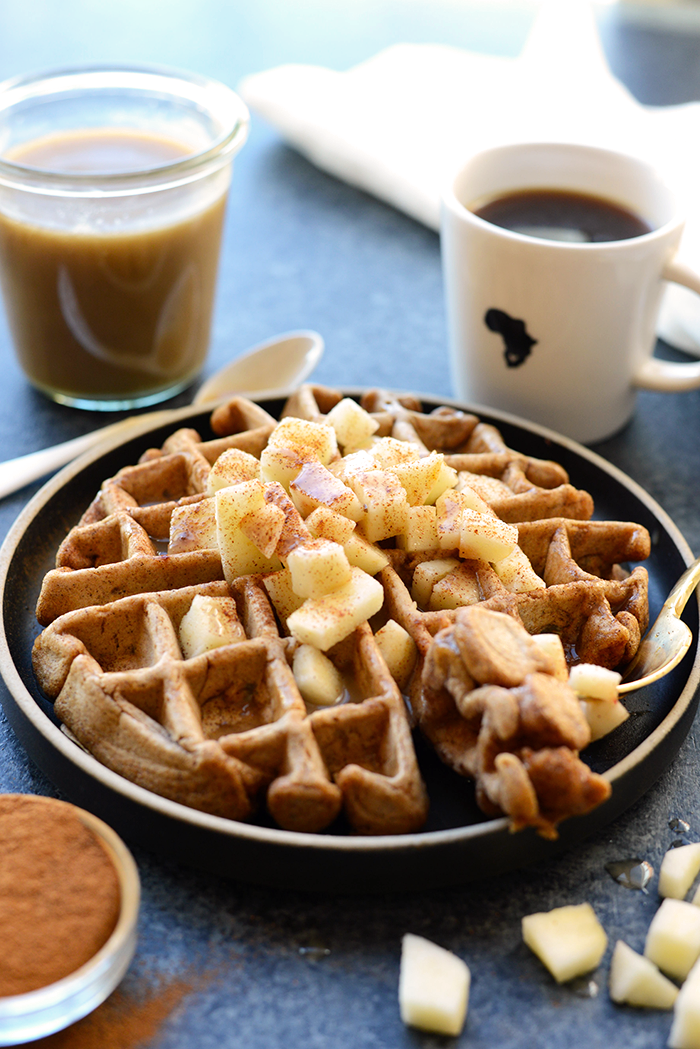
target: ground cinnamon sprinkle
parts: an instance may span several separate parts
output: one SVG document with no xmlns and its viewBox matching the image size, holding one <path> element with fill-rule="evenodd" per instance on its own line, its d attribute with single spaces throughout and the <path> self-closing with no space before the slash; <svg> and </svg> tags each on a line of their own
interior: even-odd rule
<svg viewBox="0 0 700 1049">
<path fill-rule="evenodd" d="M 74 806 L 38 795 L 0 795 L 0 992 L 0 996 L 21 994 L 50 984 L 70 974 L 94 956 L 110 936 L 117 922 L 120 906 L 120 889 L 116 869 L 102 843 L 81 821 Z"/>
<path fill-rule="evenodd" d="M 198 988 L 202 978 L 192 980 L 181 978 L 156 987 L 147 995 L 130 993 L 121 986 L 95 1011 L 70 1027 L 32 1043 L 36 1049 L 136 1049 L 147 1044 L 154 1039 L 163 1023 L 187 995 Z"/>
</svg>

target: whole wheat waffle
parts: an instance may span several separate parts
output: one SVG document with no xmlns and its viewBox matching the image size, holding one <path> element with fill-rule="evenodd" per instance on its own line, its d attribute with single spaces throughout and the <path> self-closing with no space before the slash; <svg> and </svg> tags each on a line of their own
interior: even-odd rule
<svg viewBox="0 0 700 1049">
<path fill-rule="evenodd" d="M 348 685 L 339 704 L 317 708 L 303 701 L 291 667 L 302 640 L 287 623 L 300 601 L 280 593 L 277 570 L 262 567 L 235 579 L 223 563 L 217 540 L 213 467 L 225 453 L 240 457 L 242 469 L 264 456 L 277 421 L 242 397 L 212 413 L 213 441 L 185 428 L 107 481 L 58 550 L 55 568 L 46 574 L 36 612 L 44 630 L 34 646 L 35 673 L 70 733 L 103 763 L 144 787 L 185 804 L 234 819 L 245 819 L 264 806 L 277 824 L 288 829 L 317 831 L 329 826 L 342 809 L 353 831 L 378 834 L 414 831 L 425 819 L 427 802 L 411 739 L 411 717 L 453 769 L 476 780 L 478 801 L 487 812 L 507 812 L 514 827 L 532 825 L 549 836 L 560 819 L 598 805 L 608 790 L 577 756 L 589 739 L 579 717 L 575 729 L 528 737 L 533 727 L 523 714 L 521 730 L 494 749 L 490 710 L 503 700 L 482 691 L 502 684 L 468 675 L 475 702 L 457 704 L 448 684 L 435 669 L 439 653 L 471 629 L 459 599 L 433 608 L 435 588 L 429 601 L 416 600 L 417 579 L 438 560 L 456 563 L 460 584 L 468 583 L 470 604 L 500 616 L 524 636 L 559 633 L 569 664 L 584 661 L 614 668 L 631 658 L 647 625 L 646 571 L 639 566 L 630 572 L 620 566 L 649 556 L 649 536 L 638 524 L 594 521 L 591 495 L 572 486 L 562 466 L 508 449 L 498 430 L 472 415 L 444 407 L 426 415 L 415 398 L 372 391 L 361 400 L 380 436 L 408 443 L 420 458 L 436 453 L 456 472 L 455 493 L 479 493 L 491 517 L 513 529 L 529 577 L 504 578 L 488 561 L 467 558 L 445 547 L 412 551 L 392 537 L 373 539 L 373 574 L 383 587 L 383 607 L 325 652 Z M 286 491 L 277 483 L 265 487 L 266 536 L 255 541 L 283 565 L 296 546 L 318 544 Z M 177 631 L 197 596 L 234 604 L 235 637 L 215 649 L 186 657 Z M 373 634 L 391 618 L 405 630 L 415 646 L 414 666 L 400 681 L 407 707 Z M 281 416 L 324 423 L 343 395 L 325 387 L 305 386 L 289 399 Z M 518 709 L 552 708 L 552 682 L 524 677 L 512 687 Z M 366 513 L 361 507 L 347 526 L 362 535 Z M 554 689 L 567 705 L 578 703 L 564 681 Z M 290 476 L 314 455 L 306 451 Z"/>
<path fill-rule="evenodd" d="M 353 680 L 354 701 L 308 714 L 294 679 L 270 604 L 259 580 L 248 576 L 233 587 L 221 582 L 130 596 L 104 605 L 89 606 L 60 616 L 40 637 L 35 658 L 39 679 L 65 726 L 101 762 L 141 786 L 163 796 L 213 814 L 239 820 L 249 818 L 264 797 L 269 815 L 284 829 L 315 832 L 328 827 L 342 808 L 352 829 L 361 833 L 405 833 L 423 825 L 428 807 L 400 694 L 381 657 L 368 624 L 361 625 L 337 658 L 340 670 Z M 228 613 L 238 627 L 236 641 L 185 659 L 177 630 L 198 594 L 234 606 Z"/>
</svg>

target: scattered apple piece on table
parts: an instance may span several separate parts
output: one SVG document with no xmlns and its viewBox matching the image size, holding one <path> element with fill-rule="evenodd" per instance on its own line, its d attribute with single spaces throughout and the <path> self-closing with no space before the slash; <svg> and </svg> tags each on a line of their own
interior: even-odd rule
<svg viewBox="0 0 700 1049">
<path fill-rule="evenodd" d="M 665 854 L 660 867 L 658 891 L 661 896 L 683 900 L 700 871 L 700 843 L 693 843 L 669 849 Z"/>
<path fill-rule="evenodd" d="M 466 1019 L 470 985 L 470 971 L 465 962 L 453 953 L 422 937 L 411 934 L 403 936 L 399 983 L 399 1001 L 401 1018 L 405 1024 L 440 1034 L 455 1036 L 461 1033 Z"/>
<path fill-rule="evenodd" d="M 609 979 L 610 996 L 614 1002 L 644 1008 L 671 1009 L 678 994 L 678 988 L 664 975 L 650 959 L 637 953 L 622 940 L 618 940 L 613 951 L 610 968 Z"/>
<path fill-rule="evenodd" d="M 652 960 L 664 973 L 677 980 L 684 980 L 700 955 L 700 908 L 683 900 L 665 898 L 661 904 L 650 924 L 645 943 L 644 955 Z"/>
<path fill-rule="evenodd" d="M 700 1049 L 700 962 L 696 962 L 680 990 L 674 1006 L 674 1017 L 668 1041 L 669 1049 Z"/>
<path fill-rule="evenodd" d="M 545 912 L 535 913 L 522 918 L 522 933 L 524 941 L 543 963 L 558 982 L 562 983 L 595 969 L 601 961 L 607 945 L 607 936 L 590 904 L 586 902 L 578 905 L 568 905 Z"/>
</svg>

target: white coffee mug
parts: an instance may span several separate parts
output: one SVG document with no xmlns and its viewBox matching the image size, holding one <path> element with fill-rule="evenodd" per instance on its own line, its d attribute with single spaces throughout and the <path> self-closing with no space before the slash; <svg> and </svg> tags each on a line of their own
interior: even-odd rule
<svg viewBox="0 0 700 1049">
<path fill-rule="evenodd" d="M 700 276 L 675 258 L 684 222 L 675 194 L 653 168 L 638 159 L 602 149 L 573 144 L 533 143 L 498 147 L 473 156 L 442 195 L 441 242 L 452 375 L 457 396 L 473 404 L 498 408 L 540 423 L 585 443 L 602 440 L 620 429 L 632 416 L 638 388 L 675 392 L 700 387 L 700 362 L 676 363 L 654 357 L 656 322 L 665 281 L 674 281 L 700 293 Z M 486 198 L 530 189 L 555 189 L 592 195 L 622 205 L 646 221 L 652 231 L 624 240 L 586 243 L 541 239 L 497 226 L 473 213 L 469 208 Z"/>
</svg>

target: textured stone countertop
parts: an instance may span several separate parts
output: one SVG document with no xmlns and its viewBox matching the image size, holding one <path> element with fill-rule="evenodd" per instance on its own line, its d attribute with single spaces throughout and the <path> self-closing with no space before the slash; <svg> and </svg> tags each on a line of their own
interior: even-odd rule
<svg viewBox="0 0 700 1049">
<path fill-rule="evenodd" d="M 339 897 L 309 868 L 307 893 L 270 889 L 212 875 L 162 858 L 138 844 L 133 849 L 142 878 L 143 898 L 136 956 L 119 990 L 96 1014 L 46 1045 L 197 1048 L 231 1046 L 253 1049 L 468 1046 L 474 1049 L 585 1046 L 653 1049 L 666 1045 L 670 1016 L 614 1007 L 606 989 L 610 947 L 598 972 L 573 986 L 557 986 L 521 941 L 520 918 L 527 913 L 588 899 L 595 908 L 612 943 L 621 936 L 638 950 L 658 902 L 654 880 L 646 894 L 625 889 L 606 873 L 605 863 L 638 855 L 657 869 L 664 851 L 677 836 L 669 822 L 678 816 L 689 822 L 691 840 L 700 840 L 700 731 L 695 723 L 672 764 L 628 812 L 560 857 L 512 873 L 443 890 Z M 256 120 L 249 141 L 236 162 L 208 370 L 278 331 L 312 327 L 323 333 L 328 349 L 315 377 L 328 385 L 400 387 L 450 397 L 438 236 L 403 215 L 311 166 Z M 342 70 L 397 40 L 433 40 L 506 56 L 520 52 L 535 4 L 440 0 L 304 0 L 289 5 L 280 0 L 153 0 L 98 4 L 67 0 L 58 6 L 27 0 L 0 10 L 0 77 L 80 61 L 145 61 L 197 70 L 235 86 L 242 75 L 289 61 L 314 62 Z M 700 549 L 700 392 L 667 395 L 641 393 L 633 422 L 595 450 L 631 476 L 664 507 L 696 554 Z M 664 23 L 648 5 L 598 8 L 603 41 L 614 72 L 645 102 L 667 103 L 700 99 L 700 18 L 687 3 Z M 463 956 L 473 972 L 468 1024 L 459 1040 L 443 1039 L 403 1028 L 396 1006 L 400 942 L 405 931 L 421 934 Z M 85 432 L 109 418 L 53 405 L 24 383 L 5 328 L 1 329 L 0 440 L 6 458 Z M 56 795 L 0 713 L 0 790 Z M 0 503 L 0 531 L 4 534 L 37 485 Z"/>
</svg>

